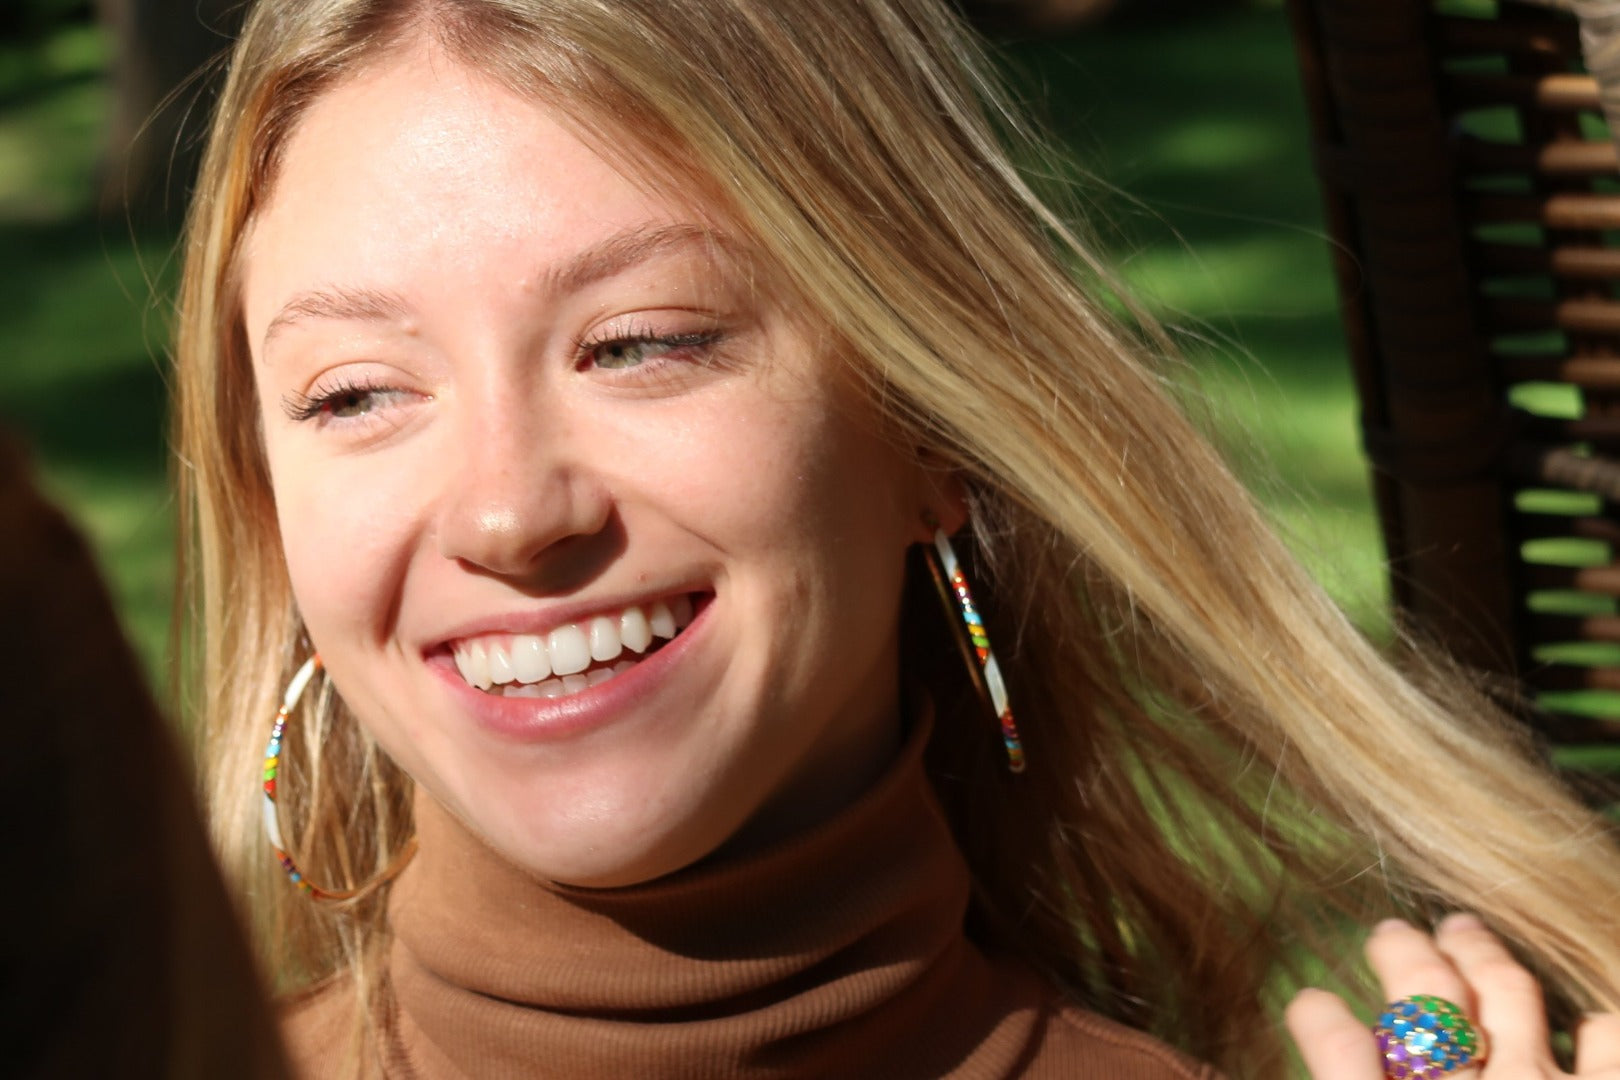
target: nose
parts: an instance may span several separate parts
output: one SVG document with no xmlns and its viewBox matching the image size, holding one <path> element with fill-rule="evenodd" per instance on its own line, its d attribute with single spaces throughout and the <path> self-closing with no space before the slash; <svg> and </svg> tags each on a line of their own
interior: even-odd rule
<svg viewBox="0 0 1620 1080">
<path fill-rule="evenodd" d="M 453 447 L 447 448 L 445 489 L 438 516 L 437 535 L 440 554 L 482 571 L 546 588 L 557 587 L 582 572 L 582 563 L 591 561 L 592 539 L 605 537 L 612 517 L 612 500 L 578 448 L 589 444 L 562 419 L 548 417 L 543 421 L 509 404 L 497 413 L 468 419 Z"/>
</svg>

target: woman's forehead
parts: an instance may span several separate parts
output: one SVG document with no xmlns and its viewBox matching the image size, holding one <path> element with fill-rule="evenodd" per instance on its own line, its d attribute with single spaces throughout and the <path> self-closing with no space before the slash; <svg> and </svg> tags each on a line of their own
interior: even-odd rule
<svg viewBox="0 0 1620 1080">
<path fill-rule="evenodd" d="M 633 150 L 607 158 L 582 135 L 572 114 L 507 88 L 441 54 L 419 50 L 399 54 L 333 87 L 312 104 L 285 145 L 276 182 L 243 244 L 249 325 L 267 326 L 276 316 L 258 303 L 267 292 L 284 297 L 309 288 L 311 274 L 326 280 L 431 271 L 449 274 L 505 249 L 521 252 L 541 284 L 598 278 L 625 262 L 684 253 L 733 269 L 754 261 L 751 249 L 690 183 L 681 189 L 649 151 L 639 163 Z M 646 170 L 625 168 L 626 158 Z"/>
</svg>

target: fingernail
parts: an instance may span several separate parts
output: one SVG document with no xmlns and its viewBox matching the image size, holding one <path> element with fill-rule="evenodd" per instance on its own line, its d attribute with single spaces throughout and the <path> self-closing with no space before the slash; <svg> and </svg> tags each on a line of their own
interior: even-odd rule
<svg viewBox="0 0 1620 1080">
<path fill-rule="evenodd" d="M 1411 929 L 1410 925 L 1406 920 L 1396 917 L 1391 917 L 1378 922 L 1373 929 L 1373 933 L 1378 934 L 1403 929 Z"/>
<path fill-rule="evenodd" d="M 1455 912 L 1444 917 L 1437 926 L 1452 930 L 1476 930 L 1485 928 L 1484 922 L 1476 915 L 1470 912 Z"/>
</svg>

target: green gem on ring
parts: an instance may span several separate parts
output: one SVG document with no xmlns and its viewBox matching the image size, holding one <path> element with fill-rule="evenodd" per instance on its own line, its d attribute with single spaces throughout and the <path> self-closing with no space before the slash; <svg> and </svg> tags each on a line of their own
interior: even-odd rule
<svg viewBox="0 0 1620 1080">
<path fill-rule="evenodd" d="M 1392 1002 L 1385 1006 L 1374 1029 L 1386 1076 L 1394 1080 L 1430 1080 L 1471 1065 L 1483 1064 L 1485 1058 L 1479 1034 L 1456 1003 L 1431 995 L 1415 995 Z"/>
</svg>

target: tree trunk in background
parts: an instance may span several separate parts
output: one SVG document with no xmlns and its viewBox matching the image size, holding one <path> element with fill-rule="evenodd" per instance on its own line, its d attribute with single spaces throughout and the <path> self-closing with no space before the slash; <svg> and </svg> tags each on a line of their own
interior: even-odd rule
<svg viewBox="0 0 1620 1080">
<path fill-rule="evenodd" d="M 99 180 L 98 210 L 103 217 L 128 219 L 138 227 L 173 227 L 181 221 L 206 133 L 222 58 L 241 23 L 243 0 L 96 0 L 97 13 L 113 44 L 111 79 L 113 102 Z"/>
</svg>

